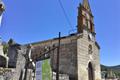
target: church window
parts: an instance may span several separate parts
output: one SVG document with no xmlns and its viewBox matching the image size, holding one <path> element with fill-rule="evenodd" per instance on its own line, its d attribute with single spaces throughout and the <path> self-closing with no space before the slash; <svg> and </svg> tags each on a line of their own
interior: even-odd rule
<svg viewBox="0 0 120 80">
<path fill-rule="evenodd" d="M 93 50 L 92 52 L 92 45 L 89 45 L 88 49 L 88 53 L 91 54 L 92 54 Z"/>
</svg>

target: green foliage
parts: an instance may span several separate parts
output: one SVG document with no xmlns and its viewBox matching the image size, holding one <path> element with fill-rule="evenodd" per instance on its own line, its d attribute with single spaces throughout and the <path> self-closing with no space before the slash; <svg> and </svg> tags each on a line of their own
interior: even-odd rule
<svg viewBox="0 0 120 80">
<path fill-rule="evenodd" d="M 4 54 L 7 54 L 8 52 L 8 47 L 14 43 L 13 39 L 10 39 L 8 42 L 8 43 L 3 44 L 3 50 Z"/>
<path fill-rule="evenodd" d="M 116 66 L 111 66 L 113 67 L 108 66 L 110 67 L 102 65 L 101 66 L 101 71 L 106 71 L 106 72 L 111 70 L 115 73 L 116 77 L 120 78 L 120 65 Z"/>
<path fill-rule="evenodd" d="M 101 71 L 107 71 L 108 69 L 109 68 L 103 65 L 101 65 Z"/>
<path fill-rule="evenodd" d="M 8 52 L 8 45 L 6 44 L 4 45 L 3 46 L 3 50 L 4 54 L 7 54 Z"/>
</svg>

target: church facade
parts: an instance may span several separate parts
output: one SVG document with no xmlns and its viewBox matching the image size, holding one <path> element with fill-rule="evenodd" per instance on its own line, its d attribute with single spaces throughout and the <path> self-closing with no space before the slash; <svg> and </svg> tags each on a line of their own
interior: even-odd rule
<svg viewBox="0 0 120 80">
<path fill-rule="evenodd" d="M 96 36 L 94 22 L 94 18 L 92 14 L 91 7 L 90 9 L 89 1 L 87 0 L 83 0 L 83 3 L 79 5 L 78 9 L 77 24 L 77 33 L 71 34 L 67 36 L 61 37 L 61 42 L 60 47 L 59 70 L 60 74 L 65 74 L 69 75 L 69 79 L 72 80 L 101 80 L 100 62 L 100 57 L 99 55 L 100 47 L 96 40 Z M 32 50 L 32 57 L 34 61 L 41 56 L 44 50 L 44 48 L 49 47 L 49 49 L 51 49 L 57 46 L 58 46 L 58 38 L 53 38 L 55 39 L 51 39 L 44 41 L 39 42 L 31 43 L 33 47 Z M 52 69 L 54 72 L 56 71 L 57 51 L 56 49 L 52 51 L 51 51 L 49 56 L 50 56 L 51 61 L 51 65 Z"/>
</svg>

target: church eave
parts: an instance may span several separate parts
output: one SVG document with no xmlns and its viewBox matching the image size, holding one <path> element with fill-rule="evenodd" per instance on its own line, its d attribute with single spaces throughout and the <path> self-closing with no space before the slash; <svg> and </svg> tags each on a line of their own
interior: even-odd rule
<svg viewBox="0 0 120 80">
<path fill-rule="evenodd" d="M 44 43 L 56 40 L 60 39 L 57 37 L 56 38 L 45 40 L 36 42 L 30 43 L 28 43 L 34 45 Z M 79 33 L 72 33 L 74 34 L 70 34 L 67 36 L 62 36 L 61 39 L 66 39 L 77 35 Z M 26 44 L 24 45 L 29 45 L 27 44 Z"/>
<path fill-rule="evenodd" d="M 98 43 L 96 41 L 95 44 L 98 48 L 99 50 L 100 48 L 100 47 Z"/>
</svg>

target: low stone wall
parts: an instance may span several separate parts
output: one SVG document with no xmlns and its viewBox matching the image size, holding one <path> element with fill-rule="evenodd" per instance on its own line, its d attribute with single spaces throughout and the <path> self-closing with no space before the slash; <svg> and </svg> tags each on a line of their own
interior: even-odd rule
<svg viewBox="0 0 120 80">
<path fill-rule="evenodd" d="M 15 73 L 16 70 L 11 68 L 0 68 L 0 80 L 14 80 L 14 77 L 13 77 Z"/>
<path fill-rule="evenodd" d="M 59 74 L 59 80 L 69 80 L 69 76 L 66 74 Z M 53 72 L 53 80 L 56 80 L 56 74 L 57 73 Z"/>
<path fill-rule="evenodd" d="M 17 78 L 21 77 L 16 75 L 17 74 L 17 70 L 14 68 L 0 68 L 0 80 L 20 80 Z M 33 73 L 34 72 L 30 69 L 28 69 L 27 72 L 27 77 L 26 75 L 27 79 L 25 80 L 32 80 L 34 75 L 32 75 Z M 21 79 L 22 80 L 22 76 Z"/>
</svg>

